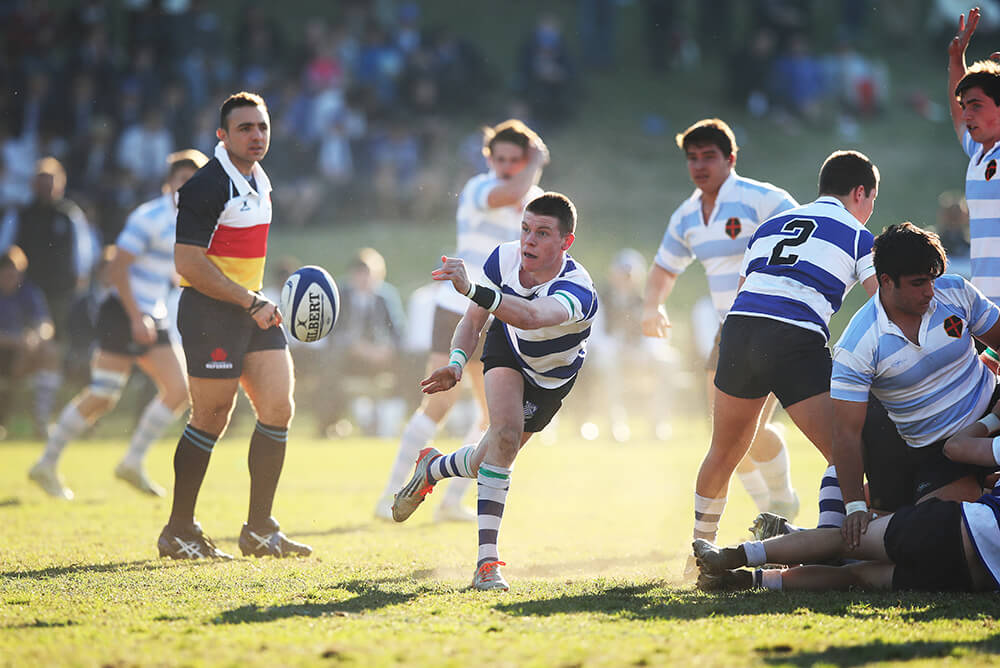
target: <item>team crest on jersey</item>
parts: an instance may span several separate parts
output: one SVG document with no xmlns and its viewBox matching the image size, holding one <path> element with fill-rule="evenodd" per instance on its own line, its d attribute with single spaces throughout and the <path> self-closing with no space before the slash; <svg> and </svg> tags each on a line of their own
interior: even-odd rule
<svg viewBox="0 0 1000 668">
<path fill-rule="evenodd" d="M 990 181 L 996 173 L 997 169 L 997 163 L 996 159 L 991 159 L 987 165 L 985 172 L 985 180 Z"/>
<path fill-rule="evenodd" d="M 221 347 L 216 347 L 210 354 L 211 361 L 205 364 L 205 369 L 233 369 L 233 363 L 227 359 L 229 354 Z"/>
<path fill-rule="evenodd" d="M 538 406 L 532 402 L 526 400 L 523 404 L 523 409 L 524 419 L 527 421 L 534 417 L 538 410 Z"/>
<path fill-rule="evenodd" d="M 742 227 L 740 219 L 736 217 L 730 217 L 725 224 L 725 233 L 732 239 L 736 239 L 739 235 L 741 233 Z"/>
<path fill-rule="evenodd" d="M 963 322 L 958 316 L 951 316 L 944 320 L 943 325 L 944 329 L 948 336 L 955 338 L 960 338 L 963 330 Z"/>
</svg>

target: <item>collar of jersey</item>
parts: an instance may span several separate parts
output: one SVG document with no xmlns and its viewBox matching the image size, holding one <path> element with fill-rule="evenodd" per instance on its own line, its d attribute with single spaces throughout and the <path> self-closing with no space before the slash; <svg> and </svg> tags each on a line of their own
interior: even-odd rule
<svg viewBox="0 0 1000 668">
<path fill-rule="evenodd" d="M 716 197 L 716 201 L 715 210 L 718 210 L 719 204 L 723 200 L 724 194 L 735 187 L 735 183 L 739 178 L 734 168 L 730 173 L 730 174 L 720 187 Z M 694 199 L 700 203 L 703 197 L 703 191 L 699 188 L 696 187 L 693 195 Z"/>
<path fill-rule="evenodd" d="M 220 141 L 215 148 L 215 156 L 233 183 L 240 196 L 245 196 L 251 193 L 263 198 L 271 191 L 271 184 L 266 174 L 261 166 L 255 162 L 252 168 L 252 175 L 258 187 L 258 191 L 254 191 L 246 178 L 233 164 L 223 143 Z"/>
<path fill-rule="evenodd" d="M 823 195 L 816 199 L 814 203 L 818 203 L 829 204 L 834 205 L 846 210 L 846 206 L 840 200 L 835 197 L 831 195 Z"/>
</svg>

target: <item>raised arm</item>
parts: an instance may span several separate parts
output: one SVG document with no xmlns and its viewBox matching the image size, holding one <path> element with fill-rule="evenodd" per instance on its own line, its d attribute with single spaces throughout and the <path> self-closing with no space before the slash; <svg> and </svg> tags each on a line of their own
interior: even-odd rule
<svg viewBox="0 0 1000 668">
<path fill-rule="evenodd" d="M 948 93 L 949 108 L 955 132 L 960 143 L 964 140 L 965 128 L 962 108 L 954 93 L 955 89 L 966 72 L 966 50 L 980 18 L 980 11 L 977 7 L 970 10 L 967 22 L 964 14 L 960 15 L 957 33 L 948 46 Z"/>
<path fill-rule="evenodd" d="M 540 140 L 534 141 L 527 147 L 527 166 L 508 180 L 493 188 L 487 196 L 488 207 L 495 208 L 512 205 L 521 201 L 532 186 L 537 184 L 540 180 L 543 167 L 549 162 L 549 153 L 547 148 Z"/>
</svg>

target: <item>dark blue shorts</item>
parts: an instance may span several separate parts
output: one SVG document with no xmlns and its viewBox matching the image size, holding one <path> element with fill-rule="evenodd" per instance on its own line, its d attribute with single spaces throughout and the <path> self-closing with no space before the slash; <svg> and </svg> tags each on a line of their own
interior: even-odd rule
<svg viewBox="0 0 1000 668">
<path fill-rule="evenodd" d="M 972 591 L 972 582 L 963 548 L 961 505 L 956 502 L 931 499 L 914 506 L 905 506 L 896 511 L 890 520 L 884 536 L 884 546 L 889 557 L 895 565 L 892 582 L 893 590 L 956 591 Z"/>
<path fill-rule="evenodd" d="M 186 358 L 188 375 L 192 377 L 221 379 L 238 378 L 242 375 L 242 363 L 244 355 L 256 351 L 287 348 L 287 340 L 283 329 L 279 326 L 273 326 L 267 329 L 260 329 L 250 315 L 240 306 L 210 298 L 187 286 L 182 292 L 178 306 L 178 326 Z"/>
<path fill-rule="evenodd" d="M 167 321 L 163 319 L 155 320 L 157 338 L 154 344 L 146 345 L 135 342 L 132 336 L 131 323 L 126 311 L 120 300 L 117 296 L 110 296 L 104 300 L 99 308 L 96 327 L 98 334 L 98 346 L 100 350 L 116 354 L 137 357 L 146 353 L 154 346 L 170 344 Z"/>
</svg>

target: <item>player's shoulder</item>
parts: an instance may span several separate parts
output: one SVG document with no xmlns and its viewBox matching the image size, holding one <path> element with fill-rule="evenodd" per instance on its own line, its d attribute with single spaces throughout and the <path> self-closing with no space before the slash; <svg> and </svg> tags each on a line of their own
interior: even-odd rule
<svg viewBox="0 0 1000 668">
<path fill-rule="evenodd" d="M 872 345 L 877 342 L 879 325 L 878 308 L 876 302 L 879 296 L 875 295 L 867 300 L 855 313 L 850 320 L 836 346 L 853 352 L 857 352 L 866 345 Z"/>
<path fill-rule="evenodd" d="M 791 198 L 790 194 L 784 189 L 769 182 L 759 180 L 736 174 L 734 179 L 734 183 L 738 192 L 742 195 L 759 196 L 775 194 Z"/>
<path fill-rule="evenodd" d="M 228 187 L 229 177 L 217 157 L 213 157 L 190 178 L 179 190 L 180 196 L 202 195 L 213 194 Z"/>
<path fill-rule="evenodd" d="M 569 280 L 589 288 L 592 291 L 596 292 L 594 281 L 586 268 L 577 260 L 567 253 L 565 257 L 565 263 L 563 268 L 556 280 Z"/>
<path fill-rule="evenodd" d="M 493 184 L 500 181 L 497 177 L 488 172 L 484 172 L 473 176 L 468 180 L 463 188 L 463 191 L 473 191 L 487 184 Z"/>
<path fill-rule="evenodd" d="M 143 203 L 136 207 L 129 215 L 129 222 L 147 221 L 153 219 L 158 219 L 173 208 L 166 196 L 161 196 Z"/>
</svg>

